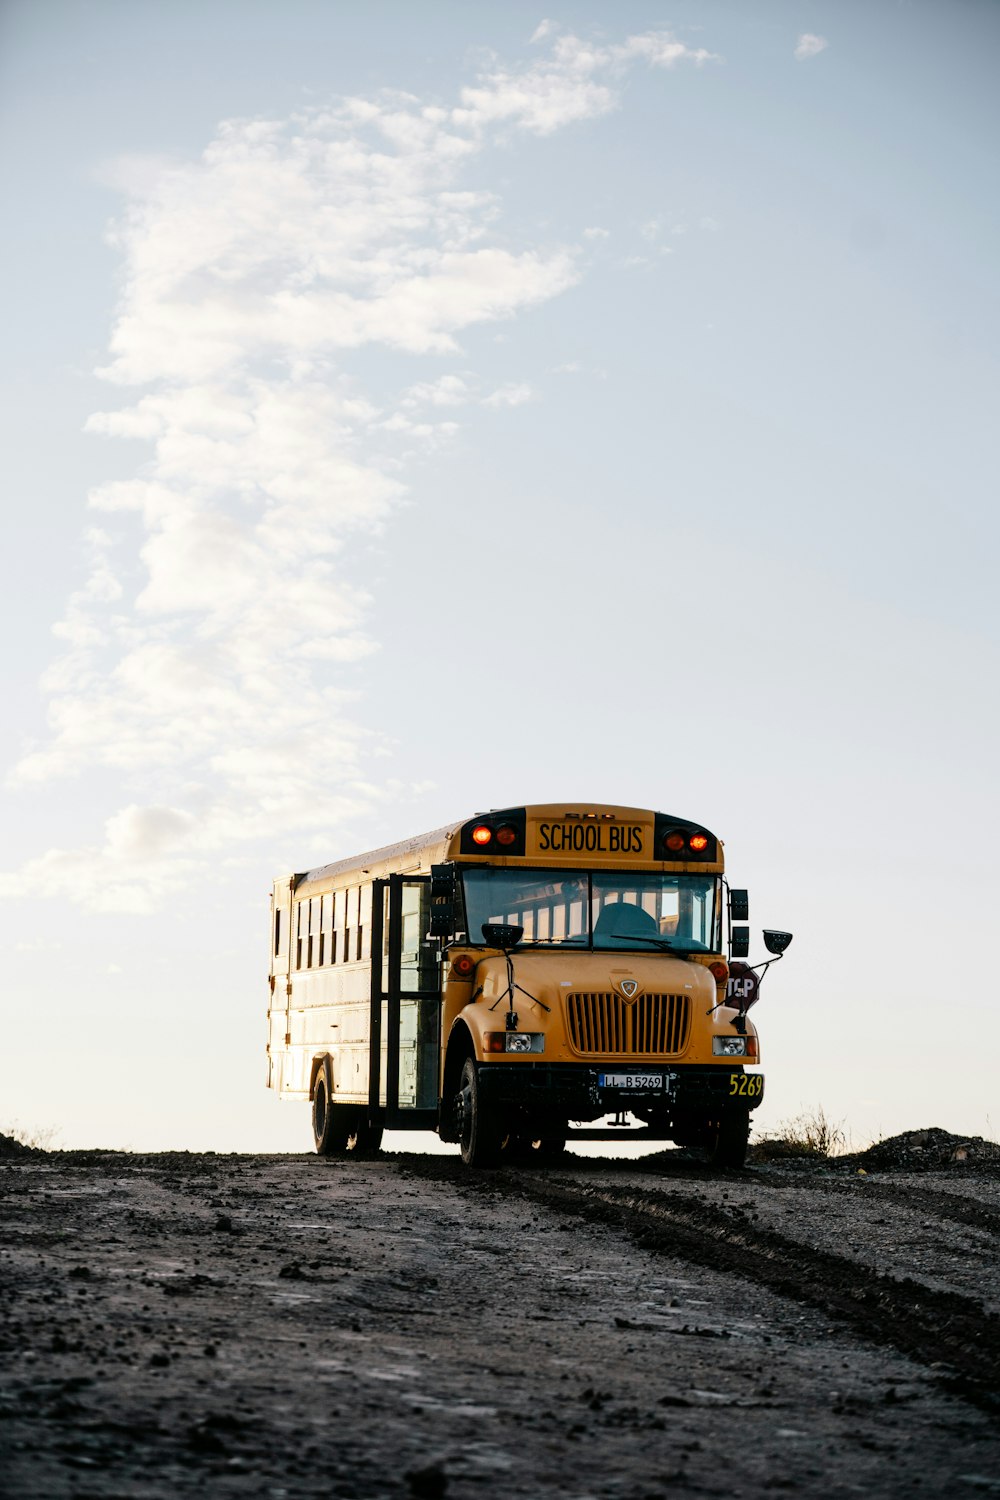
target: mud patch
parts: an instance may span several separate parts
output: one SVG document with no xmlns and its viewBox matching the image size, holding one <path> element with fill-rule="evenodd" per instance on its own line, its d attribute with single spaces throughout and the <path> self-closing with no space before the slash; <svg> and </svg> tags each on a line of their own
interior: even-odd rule
<svg viewBox="0 0 1000 1500">
<path fill-rule="evenodd" d="M 0 1432 L 6 1497 L 23 1500 L 173 1500 L 177 1497 L 374 1500 L 435 1494 L 466 1500 L 501 1492 L 512 1500 L 662 1500 L 678 1492 L 763 1499 L 781 1488 L 818 1500 L 854 1495 L 962 1494 L 1000 1463 L 996 1426 L 978 1407 L 991 1349 L 974 1383 L 958 1384 L 970 1299 L 944 1287 L 953 1303 L 895 1275 L 874 1282 L 849 1247 L 867 1242 L 886 1213 L 882 1187 L 913 1188 L 890 1180 L 776 1173 L 707 1174 L 676 1159 L 644 1173 L 638 1164 L 566 1160 L 556 1169 L 470 1174 L 453 1159 L 399 1156 L 338 1163 L 309 1156 L 233 1157 L 30 1152 L 0 1162 Z M 836 1207 L 850 1236 L 834 1249 L 805 1242 L 825 1203 Z M 897 1326 L 907 1316 L 917 1331 L 907 1355 L 900 1335 L 883 1338 L 879 1318 Z M 974 1232 L 935 1214 L 942 1240 Z M 945 1199 L 940 1180 L 922 1175 L 920 1192 Z M 969 1178 L 959 1204 L 975 1205 Z M 852 1296 L 851 1277 L 872 1299 Z"/>
</svg>

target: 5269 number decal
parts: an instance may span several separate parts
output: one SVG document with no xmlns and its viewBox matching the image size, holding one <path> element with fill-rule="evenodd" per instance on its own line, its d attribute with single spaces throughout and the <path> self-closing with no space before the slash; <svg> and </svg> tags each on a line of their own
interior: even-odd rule
<svg viewBox="0 0 1000 1500">
<path fill-rule="evenodd" d="M 730 1076 L 730 1096 L 759 1097 L 763 1092 L 763 1077 L 759 1075 L 735 1075 Z"/>
</svg>

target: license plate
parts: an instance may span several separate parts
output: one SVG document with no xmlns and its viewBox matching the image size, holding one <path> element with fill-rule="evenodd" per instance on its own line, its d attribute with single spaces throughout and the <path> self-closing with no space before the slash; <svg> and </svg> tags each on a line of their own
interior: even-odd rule
<svg viewBox="0 0 1000 1500">
<path fill-rule="evenodd" d="M 639 1091 L 662 1090 L 664 1086 L 664 1075 L 660 1073 L 646 1072 L 627 1073 L 621 1072 L 599 1074 L 599 1085 L 603 1088 L 614 1088 L 630 1091 Z"/>
</svg>

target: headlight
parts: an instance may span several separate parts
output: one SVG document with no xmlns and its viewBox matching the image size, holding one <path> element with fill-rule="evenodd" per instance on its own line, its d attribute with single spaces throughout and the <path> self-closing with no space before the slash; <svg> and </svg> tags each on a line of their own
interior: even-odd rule
<svg viewBox="0 0 1000 1500">
<path fill-rule="evenodd" d="M 521 1053 L 531 1051 L 532 1045 L 532 1036 L 526 1033 L 512 1032 L 506 1034 L 506 1051 L 511 1052 Z"/>
<path fill-rule="evenodd" d="M 505 1031 L 484 1033 L 484 1050 L 489 1053 L 543 1053 L 545 1038 L 543 1033 L 529 1033 L 517 1031 Z"/>
<path fill-rule="evenodd" d="M 752 1039 L 745 1036 L 715 1036 L 713 1040 L 713 1054 L 717 1056 L 743 1056 L 752 1055 L 748 1044 Z"/>
</svg>

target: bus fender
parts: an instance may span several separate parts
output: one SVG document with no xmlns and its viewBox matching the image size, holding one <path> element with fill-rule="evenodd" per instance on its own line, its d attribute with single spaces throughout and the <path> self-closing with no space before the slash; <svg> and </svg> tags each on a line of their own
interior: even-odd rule
<svg viewBox="0 0 1000 1500">
<path fill-rule="evenodd" d="M 308 1095 L 309 1101 L 314 1100 L 316 1081 L 321 1071 L 326 1067 L 329 1074 L 332 1093 L 333 1077 L 333 1064 L 329 1054 L 318 1054 L 312 1059 Z"/>
<path fill-rule="evenodd" d="M 449 1034 L 443 1067 L 439 1133 L 442 1140 L 450 1141 L 459 1139 L 452 1127 L 453 1102 L 459 1090 L 463 1066 L 466 1059 L 475 1057 L 476 1050 L 473 1036 L 465 1020 L 458 1016 L 453 1023 Z"/>
</svg>

